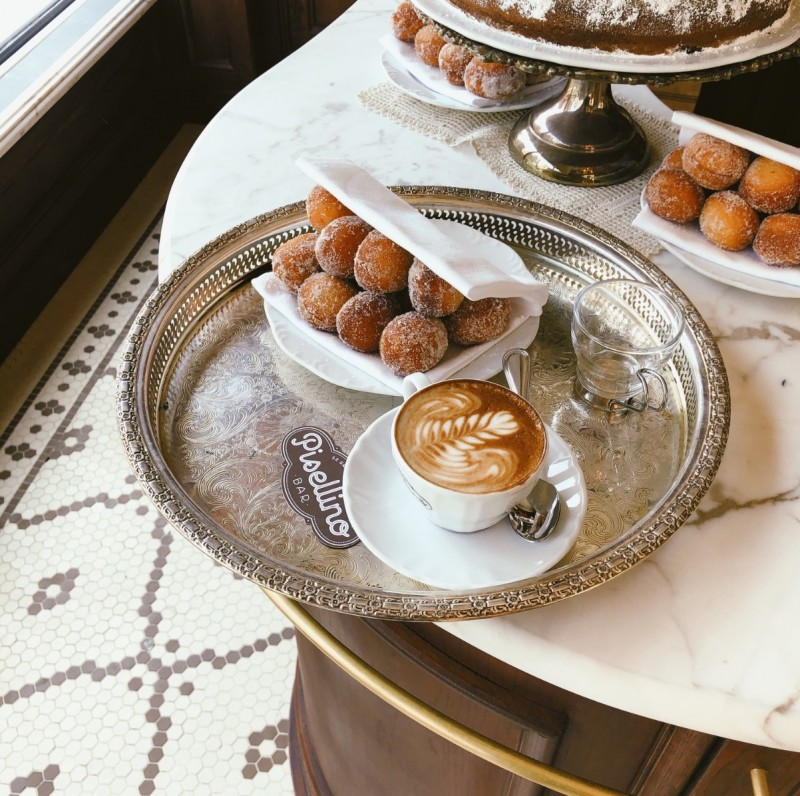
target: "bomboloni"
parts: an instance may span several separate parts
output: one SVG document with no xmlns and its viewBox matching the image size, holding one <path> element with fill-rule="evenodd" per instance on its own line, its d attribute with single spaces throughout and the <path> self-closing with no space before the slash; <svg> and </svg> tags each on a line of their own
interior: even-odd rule
<svg viewBox="0 0 800 796">
<path fill-rule="evenodd" d="M 378 352 L 381 336 L 387 324 L 400 313 L 398 303 L 391 295 L 364 291 L 350 298 L 341 308 L 336 317 L 336 328 L 341 340 L 355 350 L 365 353 Z"/>
<path fill-rule="evenodd" d="M 431 369 L 442 359 L 447 349 L 448 343 L 447 331 L 443 322 L 437 318 L 426 317 L 412 310 L 393 318 L 384 329 L 379 342 L 379 351 L 382 361 L 395 375 L 405 376 L 415 372 L 423 372 Z"/>
<path fill-rule="evenodd" d="M 505 332 L 509 325 L 511 310 L 510 303 L 507 298 L 495 298 L 491 297 L 472 301 L 465 299 L 454 313 L 443 319 L 451 342 L 464 346 L 470 346 L 482 344 L 495 339 Z"/>
</svg>

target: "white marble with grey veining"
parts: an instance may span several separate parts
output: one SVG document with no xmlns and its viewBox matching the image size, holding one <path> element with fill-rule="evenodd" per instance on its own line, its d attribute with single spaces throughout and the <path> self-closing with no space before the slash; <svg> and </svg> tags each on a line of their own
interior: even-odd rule
<svg viewBox="0 0 800 796">
<path fill-rule="evenodd" d="M 666 544 L 630 571 L 589 592 L 550 606 L 504 618 L 445 624 L 446 630 L 523 670 L 563 688 L 625 710 L 700 731 L 757 744 L 800 751 L 800 319 L 800 300 L 765 297 L 713 282 L 664 253 L 655 259 L 697 305 L 719 342 L 730 379 L 732 410 L 731 436 L 717 478 L 690 521 Z M 387 184 L 444 184 L 510 193 L 465 146 L 451 149 L 362 109 L 357 92 L 383 80 L 378 41 L 395 0 L 360 0 L 332 26 L 241 92 L 205 129 L 181 169 L 170 195 L 161 240 L 159 268 L 162 277 L 208 240 L 241 221 L 305 196 L 310 184 L 293 164 L 298 154 L 353 158 Z M 631 89 L 641 102 L 647 89 Z"/>
</svg>

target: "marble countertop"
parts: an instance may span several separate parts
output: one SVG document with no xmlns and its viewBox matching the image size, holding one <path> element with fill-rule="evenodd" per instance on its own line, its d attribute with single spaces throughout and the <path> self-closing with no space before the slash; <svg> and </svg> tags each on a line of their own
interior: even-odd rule
<svg viewBox="0 0 800 796">
<path fill-rule="evenodd" d="M 696 730 L 756 744 L 800 751 L 800 487 L 800 300 L 759 295 L 711 281 L 664 252 L 653 258 L 698 306 L 718 341 L 730 378 L 732 417 L 729 441 L 717 478 L 688 523 L 669 541 L 632 570 L 595 589 L 559 603 L 507 617 L 442 624 L 447 631 L 529 673 L 568 690 L 627 711 Z M 357 93 L 384 80 L 378 38 L 385 33 L 394 0 L 361 0 L 319 36 L 240 92 L 203 131 L 179 172 L 168 201 L 160 243 L 159 268 L 162 277 L 209 240 L 245 219 L 305 197 L 310 184 L 293 162 L 298 155 L 354 158 L 384 184 L 441 184 L 511 193 L 464 144 L 452 147 L 415 133 L 362 108 Z M 659 105 L 645 87 L 622 89 L 655 108 Z"/>
</svg>

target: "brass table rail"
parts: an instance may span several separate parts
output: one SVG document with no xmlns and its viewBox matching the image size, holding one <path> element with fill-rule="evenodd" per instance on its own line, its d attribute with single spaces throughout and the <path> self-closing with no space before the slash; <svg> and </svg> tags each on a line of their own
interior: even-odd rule
<svg viewBox="0 0 800 796">
<path fill-rule="evenodd" d="M 767 772 L 763 769 L 755 768 L 750 770 L 752 788 L 754 796 L 770 796 L 769 786 L 767 780 Z"/>
<path fill-rule="evenodd" d="M 355 680 L 381 699 L 424 727 L 469 752 L 513 774 L 567 796 L 628 796 L 623 792 L 590 782 L 512 750 L 457 722 L 418 699 L 389 680 L 351 651 L 320 624 L 298 603 L 278 593 L 263 589 L 267 596 L 304 637 Z"/>
<path fill-rule="evenodd" d="M 429 730 L 482 759 L 518 776 L 567 796 L 627 796 L 631 795 L 583 779 L 510 749 L 450 718 L 412 695 L 389 680 L 351 651 L 320 624 L 298 602 L 262 587 L 264 593 L 303 636 L 356 681 L 391 706 Z M 749 772 L 754 796 L 770 796 L 766 770 L 754 768 Z"/>
</svg>

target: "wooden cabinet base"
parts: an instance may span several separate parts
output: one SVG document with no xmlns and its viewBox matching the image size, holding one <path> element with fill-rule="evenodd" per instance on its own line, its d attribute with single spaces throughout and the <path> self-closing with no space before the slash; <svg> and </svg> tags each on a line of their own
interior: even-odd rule
<svg viewBox="0 0 800 796">
<path fill-rule="evenodd" d="M 751 796 L 750 768 L 765 768 L 773 796 L 795 792 L 800 784 L 800 755 L 746 745 L 667 725 L 592 702 L 520 672 L 462 642 L 434 625 L 361 619 L 319 609 L 308 609 L 317 621 L 369 665 L 414 696 L 461 723 L 511 748 L 582 778 L 620 791 L 648 796 Z M 415 723 L 358 683 L 299 635 L 297 674 L 292 704 L 290 747 L 294 787 L 299 796 L 433 796 L 501 794 L 511 796 L 535 796 L 552 793 L 474 756 Z"/>
</svg>

